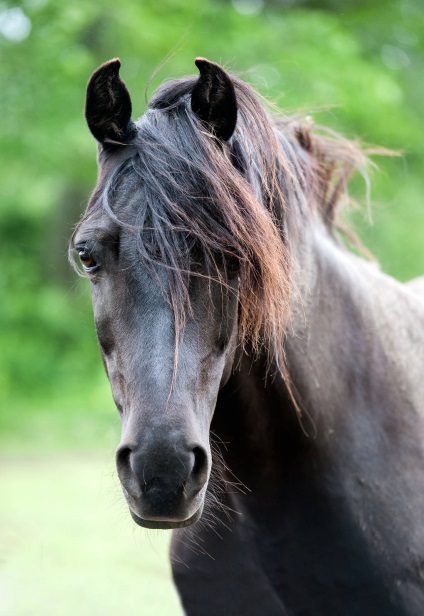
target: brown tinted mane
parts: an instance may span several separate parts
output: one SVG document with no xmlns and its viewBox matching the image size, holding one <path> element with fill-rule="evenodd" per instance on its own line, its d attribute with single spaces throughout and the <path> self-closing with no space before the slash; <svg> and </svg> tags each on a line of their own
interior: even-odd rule
<svg viewBox="0 0 424 616">
<path fill-rule="evenodd" d="M 155 94 L 148 110 L 137 123 L 137 135 L 110 176 L 101 180 L 93 195 L 86 217 L 101 207 L 119 224 L 132 229 L 138 257 L 156 269 L 158 265 L 166 270 L 168 282 L 168 298 L 174 310 L 177 342 L 184 326 L 186 310 L 190 307 L 188 291 L 188 272 L 192 271 L 193 256 L 201 254 L 208 276 L 222 280 L 219 265 L 224 260 L 237 258 L 241 265 L 239 284 L 240 322 L 240 342 L 251 344 L 256 351 L 265 346 L 285 376 L 283 344 L 292 292 L 290 255 L 286 238 L 288 216 L 304 221 L 318 213 L 332 232 L 336 227 L 335 212 L 354 170 L 365 168 L 366 158 L 355 145 L 334 135 L 319 135 L 304 123 L 292 118 L 274 120 L 267 112 L 252 87 L 234 77 L 238 105 L 237 127 L 229 145 L 222 145 L 207 131 L 190 109 L 190 95 L 195 79 L 184 79 L 163 84 Z"/>
</svg>

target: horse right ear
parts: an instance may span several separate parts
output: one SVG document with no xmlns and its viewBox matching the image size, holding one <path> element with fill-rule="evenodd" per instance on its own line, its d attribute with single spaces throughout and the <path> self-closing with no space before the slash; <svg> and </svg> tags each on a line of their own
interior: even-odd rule
<svg viewBox="0 0 424 616">
<path fill-rule="evenodd" d="M 135 125 L 131 119 L 132 108 L 131 99 L 126 86 L 119 76 L 119 71 L 121 64 L 120 60 L 116 58 L 100 66 L 92 75 L 88 83 L 86 96 L 85 117 L 89 128 L 96 140 L 103 144 L 124 145 L 130 142 L 135 132 Z"/>
</svg>

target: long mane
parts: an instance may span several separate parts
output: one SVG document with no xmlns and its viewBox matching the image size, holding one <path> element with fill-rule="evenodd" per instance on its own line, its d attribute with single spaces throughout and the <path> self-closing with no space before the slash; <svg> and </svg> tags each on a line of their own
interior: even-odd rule
<svg viewBox="0 0 424 616">
<path fill-rule="evenodd" d="M 208 277 L 222 281 L 222 263 L 236 259 L 240 264 L 239 285 L 239 331 L 241 343 L 249 343 L 256 351 L 265 348 L 284 374 L 284 340 L 293 288 L 291 255 L 286 235 L 288 220 L 306 221 L 312 217 L 319 217 L 333 234 L 337 226 L 335 214 L 349 180 L 355 170 L 366 168 L 366 158 L 356 145 L 333 135 L 322 135 L 295 118 L 273 118 L 252 88 L 241 80 L 234 78 L 238 107 L 237 127 L 229 145 L 222 145 L 209 133 L 191 110 L 190 98 L 195 79 L 188 78 L 163 84 L 155 94 L 146 113 L 136 122 L 137 134 L 108 177 L 101 179 L 92 196 L 85 219 L 99 209 L 104 210 L 117 224 L 132 229 L 138 257 L 155 271 L 160 266 L 167 276 L 168 298 L 174 310 L 177 341 L 183 329 L 186 312 L 190 307 L 188 278 L 196 271 L 195 262 L 202 261 Z"/>
</svg>

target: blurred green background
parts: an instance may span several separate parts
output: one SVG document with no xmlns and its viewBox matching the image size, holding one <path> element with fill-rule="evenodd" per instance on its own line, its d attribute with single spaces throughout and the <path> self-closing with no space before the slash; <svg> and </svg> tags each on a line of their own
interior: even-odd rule
<svg viewBox="0 0 424 616">
<path fill-rule="evenodd" d="M 145 87 L 154 71 L 167 56 L 171 57 L 150 82 L 149 93 L 165 79 L 195 72 L 193 60 L 198 54 L 223 64 L 246 79 L 287 114 L 300 111 L 352 138 L 402 151 L 402 157 L 376 160 L 381 171 L 372 173 L 372 225 L 365 207 L 350 215 L 356 230 L 387 272 L 402 280 L 424 273 L 424 102 L 424 6 L 421 0 L 204 0 L 102 0 L 28 0 L 0 3 L 1 146 L 0 263 L 0 614 L 10 616 L 89 614 L 179 614 L 178 605 L 169 582 L 166 533 L 152 536 L 132 526 L 113 474 L 113 450 L 119 439 L 119 425 L 97 349 L 86 281 L 77 279 L 67 263 L 67 240 L 86 203 L 96 177 L 95 146 L 82 117 L 86 79 L 99 64 L 117 55 L 122 59 L 122 75 L 132 94 L 134 113 L 139 116 L 145 108 Z M 364 203 L 365 187 L 359 181 L 353 183 L 353 194 Z"/>
</svg>

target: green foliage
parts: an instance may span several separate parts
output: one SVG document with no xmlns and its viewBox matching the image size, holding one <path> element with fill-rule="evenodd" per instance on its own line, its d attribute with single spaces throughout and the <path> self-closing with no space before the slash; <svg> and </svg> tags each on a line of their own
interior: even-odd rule
<svg viewBox="0 0 424 616">
<path fill-rule="evenodd" d="M 404 151 L 403 158 L 377 160 L 383 172 L 374 174 L 372 195 L 374 227 L 363 221 L 364 213 L 354 215 L 360 234 L 388 272 L 402 279 L 424 272 L 422 178 L 424 112 L 421 83 L 424 66 L 424 16 L 419 0 L 357 1 L 319 1 L 257 4 L 257 15 L 243 15 L 234 8 L 243 3 L 188 0 L 101 1 L 25 0 L 20 6 L 33 25 L 29 36 L 17 42 L 0 35 L 0 62 L 2 123 L 0 130 L 3 161 L 0 172 L 3 199 L 0 210 L 2 271 L 0 281 L 0 389 L 3 429 L 13 425 L 15 414 L 23 408 L 86 409 L 99 412 L 106 406 L 106 386 L 97 349 L 85 281 L 77 281 L 67 262 L 67 239 L 86 202 L 96 177 L 95 146 L 82 117 L 86 80 L 101 62 L 118 55 L 122 61 L 122 74 L 132 94 L 135 116 L 145 109 L 145 87 L 160 62 L 171 52 L 175 53 L 151 80 L 150 93 L 164 79 L 195 72 L 193 61 L 199 54 L 222 63 L 252 83 L 257 89 L 287 112 L 301 111 L 313 115 L 315 121 L 370 143 Z M 365 191 L 357 182 L 352 189 L 356 197 Z M 0 31 L 7 6 L 0 7 Z"/>
</svg>

